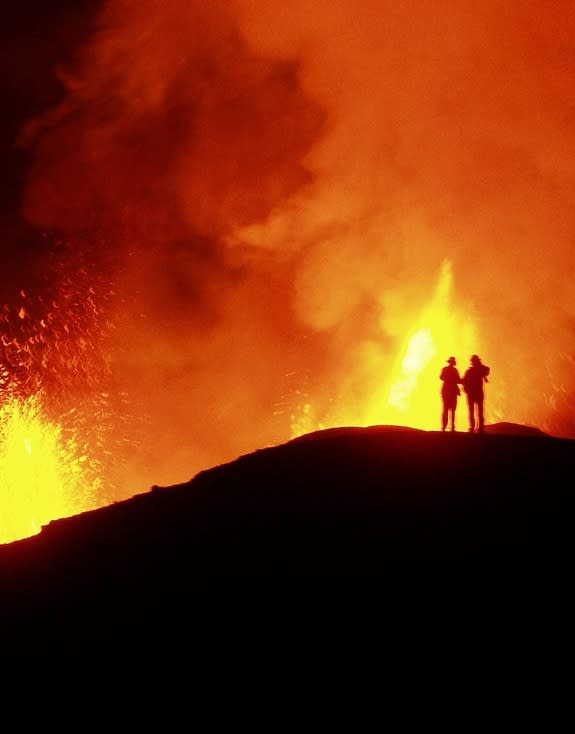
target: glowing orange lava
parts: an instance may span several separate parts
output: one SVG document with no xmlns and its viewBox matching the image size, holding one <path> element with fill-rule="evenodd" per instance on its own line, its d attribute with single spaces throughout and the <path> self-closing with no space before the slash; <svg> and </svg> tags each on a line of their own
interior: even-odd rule
<svg viewBox="0 0 575 734">
<path fill-rule="evenodd" d="M 0 543 L 6 543 L 38 533 L 43 525 L 54 519 L 72 515 L 87 509 L 92 503 L 93 496 L 88 493 L 84 468 L 86 457 L 79 453 L 73 439 L 65 437 L 62 427 L 46 419 L 37 395 L 26 400 L 10 397 L 0 407 Z"/>
</svg>

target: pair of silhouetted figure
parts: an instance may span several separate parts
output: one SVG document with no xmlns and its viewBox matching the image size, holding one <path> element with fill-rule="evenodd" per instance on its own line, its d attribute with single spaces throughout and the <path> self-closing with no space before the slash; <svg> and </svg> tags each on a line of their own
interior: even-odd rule
<svg viewBox="0 0 575 734">
<path fill-rule="evenodd" d="M 484 365 L 478 355 L 471 355 L 470 366 L 461 378 L 457 368 L 455 357 L 451 357 L 447 360 L 448 364 L 441 371 L 440 378 L 443 382 L 441 392 L 443 406 L 442 419 L 442 431 L 446 430 L 449 423 L 451 431 L 455 431 L 455 417 L 458 397 L 461 393 L 459 385 L 462 385 L 467 398 L 469 421 L 469 432 L 475 432 L 477 426 L 477 432 L 482 433 L 484 429 L 484 383 L 488 381 L 490 370 L 488 366 Z"/>
</svg>

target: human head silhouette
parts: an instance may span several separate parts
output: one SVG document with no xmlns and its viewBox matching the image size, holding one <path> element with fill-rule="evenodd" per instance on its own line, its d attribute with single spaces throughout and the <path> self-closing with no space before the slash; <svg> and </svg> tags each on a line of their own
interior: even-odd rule
<svg viewBox="0 0 575 734">
<path fill-rule="evenodd" d="M 447 362 L 452 365 L 455 365 L 456 363 L 456 358 L 453 356 L 452 356 L 448 358 Z"/>
<path fill-rule="evenodd" d="M 473 365 L 477 365 L 481 363 L 481 361 L 478 355 L 475 354 L 471 356 L 470 360 Z"/>
</svg>

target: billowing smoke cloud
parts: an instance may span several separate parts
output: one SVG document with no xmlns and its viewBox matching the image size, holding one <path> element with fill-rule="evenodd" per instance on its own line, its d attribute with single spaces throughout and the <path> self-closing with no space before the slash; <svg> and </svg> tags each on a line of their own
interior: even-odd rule
<svg viewBox="0 0 575 734">
<path fill-rule="evenodd" d="M 482 339 L 477 348 L 489 355 L 507 388 L 506 415 L 518 419 L 543 420 L 561 390 L 569 391 L 572 378 L 574 303 L 569 274 L 574 272 L 573 236 L 572 85 L 575 58 L 571 49 L 575 13 L 568 2 L 543 10 L 539 3 L 387 3 L 363 1 L 314 4 L 313 13 L 306 2 L 282 4 L 243 3 L 245 33 L 261 50 L 281 56 L 300 53 L 304 88 L 329 111 L 329 132 L 307 158 L 316 181 L 313 193 L 279 209 L 266 226 L 247 235 L 266 242 L 277 233 L 278 243 L 289 233 L 300 240 L 322 238 L 309 252 L 300 275 L 299 310 L 340 324 L 366 290 L 376 296 L 391 291 L 403 291 L 402 305 L 419 303 L 441 257 L 453 261 L 458 298 L 480 322 Z M 313 290 L 307 286 L 320 258 L 326 287 Z M 336 279 L 342 289 L 327 288 Z"/>
<path fill-rule="evenodd" d="M 443 262 L 450 262 L 453 275 L 452 307 L 472 321 L 479 335 L 473 346 L 491 365 L 501 419 L 538 424 L 560 434 L 575 435 L 573 407 L 575 298 L 570 282 L 575 263 L 573 91 L 575 14 L 569 2 L 556 1 L 551 9 L 535 2 L 388 2 L 380 0 L 207 1 L 109 0 L 79 60 L 59 72 L 68 92 L 62 104 L 29 123 L 22 137 L 36 154 L 25 199 L 25 215 L 36 228 L 91 242 L 93 260 L 113 274 L 116 297 L 114 338 L 107 348 L 116 378 L 146 425 L 146 449 L 120 458 L 131 486 L 179 481 L 199 469 L 288 437 L 296 400 L 311 403 L 318 422 L 330 415 L 353 421 L 353 399 L 360 403 L 396 358 L 405 333 L 432 296 Z M 360 362 L 369 353 L 380 370 L 367 375 Z M 348 406 L 338 414 L 334 406 L 346 390 Z"/>
</svg>

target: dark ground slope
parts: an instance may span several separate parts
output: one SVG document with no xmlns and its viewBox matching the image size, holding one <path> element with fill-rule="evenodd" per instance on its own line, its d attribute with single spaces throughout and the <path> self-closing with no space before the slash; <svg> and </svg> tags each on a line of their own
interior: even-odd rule
<svg viewBox="0 0 575 734">
<path fill-rule="evenodd" d="M 109 691 L 103 700 L 119 705 L 118 691 L 134 681 L 150 705 L 166 706 L 166 692 L 178 691 L 176 708 L 232 728 L 264 718 L 274 731 L 300 731 L 305 722 L 349 724 L 349 730 L 369 729 L 375 717 L 390 716 L 406 725 L 448 718 L 496 723 L 498 705 L 504 704 L 503 722 L 511 725 L 523 716 L 544 719 L 545 731 L 555 731 L 548 712 L 553 709 L 564 727 L 572 695 L 571 663 L 575 633 L 575 606 L 571 599 L 575 543 L 573 475 L 575 442 L 501 423 L 485 435 L 445 434 L 389 427 L 332 429 L 262 450 L 201 473 L 185 484 L 152 490 L 111 506 L 51 523 L 38 536 L 0 547 L 0 580 L 2 613 L 8 641 L 31 644 L 43 661 L 57 659 L 81 679 L 100 669 Z"/>
</svg>

